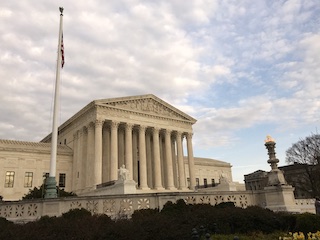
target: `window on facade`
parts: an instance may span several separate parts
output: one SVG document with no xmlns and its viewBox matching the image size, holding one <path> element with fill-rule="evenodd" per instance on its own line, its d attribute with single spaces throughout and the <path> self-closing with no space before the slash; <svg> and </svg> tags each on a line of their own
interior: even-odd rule
<svg viewBox="0 0 320 240">
<path fill-rule="evenodd" d="M 214 187 L 215 185 L 215 179 L 211 179 L 211 186 Z"/>
<path fill-rule="evenodd" d="M 33 177 L 33 172 L 25 172 L 24 185 L 24 187 L 32 187 Z"/>
<path fill-rule="evenodd" d="M 199 178 L 196 178 L 196 186 L 199 187 L 200 183 L 199 182 Z"/>
<path fill-rule="evenodd" d="M 66 179 L 66 174 L 64 173 L 60 173 L 59 176 L 59 187 L 65 187 Z"/>
<path fill-rule="evenodd" d="M 207 188 L 207 180 L 208 179 L 204 178 L 204 187 Z"/>
<path fill-rule="evenodd" d="M 8 171 L 6 172 L 5 181 L 5 187 L 9 188 L 13 188 L 14 182 L 14 178 L 15 172 L 13 171 Z"/>
</svg>

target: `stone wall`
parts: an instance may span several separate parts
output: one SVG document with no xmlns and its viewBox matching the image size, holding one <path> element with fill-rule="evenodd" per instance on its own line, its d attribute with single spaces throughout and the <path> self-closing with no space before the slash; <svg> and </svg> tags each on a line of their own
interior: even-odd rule
<svg viewBox="0 0 320 240">
<path fill-rule="evenodd" d="M 23 223 L 36 220 L 44 216 L 59 216 L 72 209 L 76 209 L 85 208 L 93 214 L 105 214 L 113 218 L 116 218 L 125 215 L 131 215 L 135 210 L 146 209 L 162 209 L 165 204 L 169 201 L 174 203 L 181 198 L 188 204 L 208 204 L 215 205 L 224 202 L 234 202 L 235 206 L 245 208 L 249 206 L 256 205 L 263 207 L 264 203 L 262 198 L 263 192 L 244 191 L 240 192 L 228 191 L 222 191 L 220 192 L 182 192 L 133 194 L 105 196 L 74 197 L 55 199 L 44 199 L 23 201 L 7 202 L 0 202 L 0 216 L 12 221 L 19 223 Z M 300 213 L 307 212 L 315 214 L 314 199 L 295 199 L 296 208 Z"/>
</svg>

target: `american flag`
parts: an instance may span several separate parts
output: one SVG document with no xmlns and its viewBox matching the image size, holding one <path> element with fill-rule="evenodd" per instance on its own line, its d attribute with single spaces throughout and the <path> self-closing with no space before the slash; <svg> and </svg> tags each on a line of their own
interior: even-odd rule
<svg viewBox="0 0 320 240">
<path fill-rule="evenodd" d="M 61 68 L 63 68 L 65 62 L 64 59 L 64 48 L 63 39 L 63 35 L 62 33 L 61 42 Z"/>
</svg>

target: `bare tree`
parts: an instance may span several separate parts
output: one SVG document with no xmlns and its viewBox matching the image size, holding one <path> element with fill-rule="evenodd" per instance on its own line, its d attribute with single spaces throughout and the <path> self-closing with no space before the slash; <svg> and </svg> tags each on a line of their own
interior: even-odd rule
<svg viewBox="0 0 320 240">
<path fill-rule="evenodd" d="M 297 174 L 295 178 L 291 180 L 295 182 L 295 187 L 307 193 L 313 197 L 320 196 L 320 135 L 312 133 L 312 134 L 304 139 L 302 139 L 292 145 L 286 152 L 286 162 L 289 164 L 300 164 L 301 170 L 301 174 Z"/>
</svg>

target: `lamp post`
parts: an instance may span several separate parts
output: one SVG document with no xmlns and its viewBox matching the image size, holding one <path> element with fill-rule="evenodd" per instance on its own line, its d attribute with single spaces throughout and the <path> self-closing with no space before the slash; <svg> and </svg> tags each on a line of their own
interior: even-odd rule
<svg viewBox="0 0 320 240">
<path fill-rule="evenodd" d="M 276 158 L 275 146 L 276 144 L 274 139 L 269 135 L 268 135 L 265 141 L 265 145 L 268 151 L 269 159 L 267 162 L 270 164 L 272 170 L 278 169 L 278 167 L 277 165 L 279 161 L 280 160 Z"/>
<path fill-rule="evenodd" d="M 268 151 L 269 159 L 267 162 L 269 163 L 271 167 L 271 171 L 268 174 L 268 186 L 275 186 L 284 185 L 288 184 L 286 182 L 282 171 L 278 169 L 278 167 L 279 159 L 276 158 L 275 147 L 276 143 L 274 139 L 269 135 L 268 135 L 265 141 L 265 145 Z"/>
</svg>

